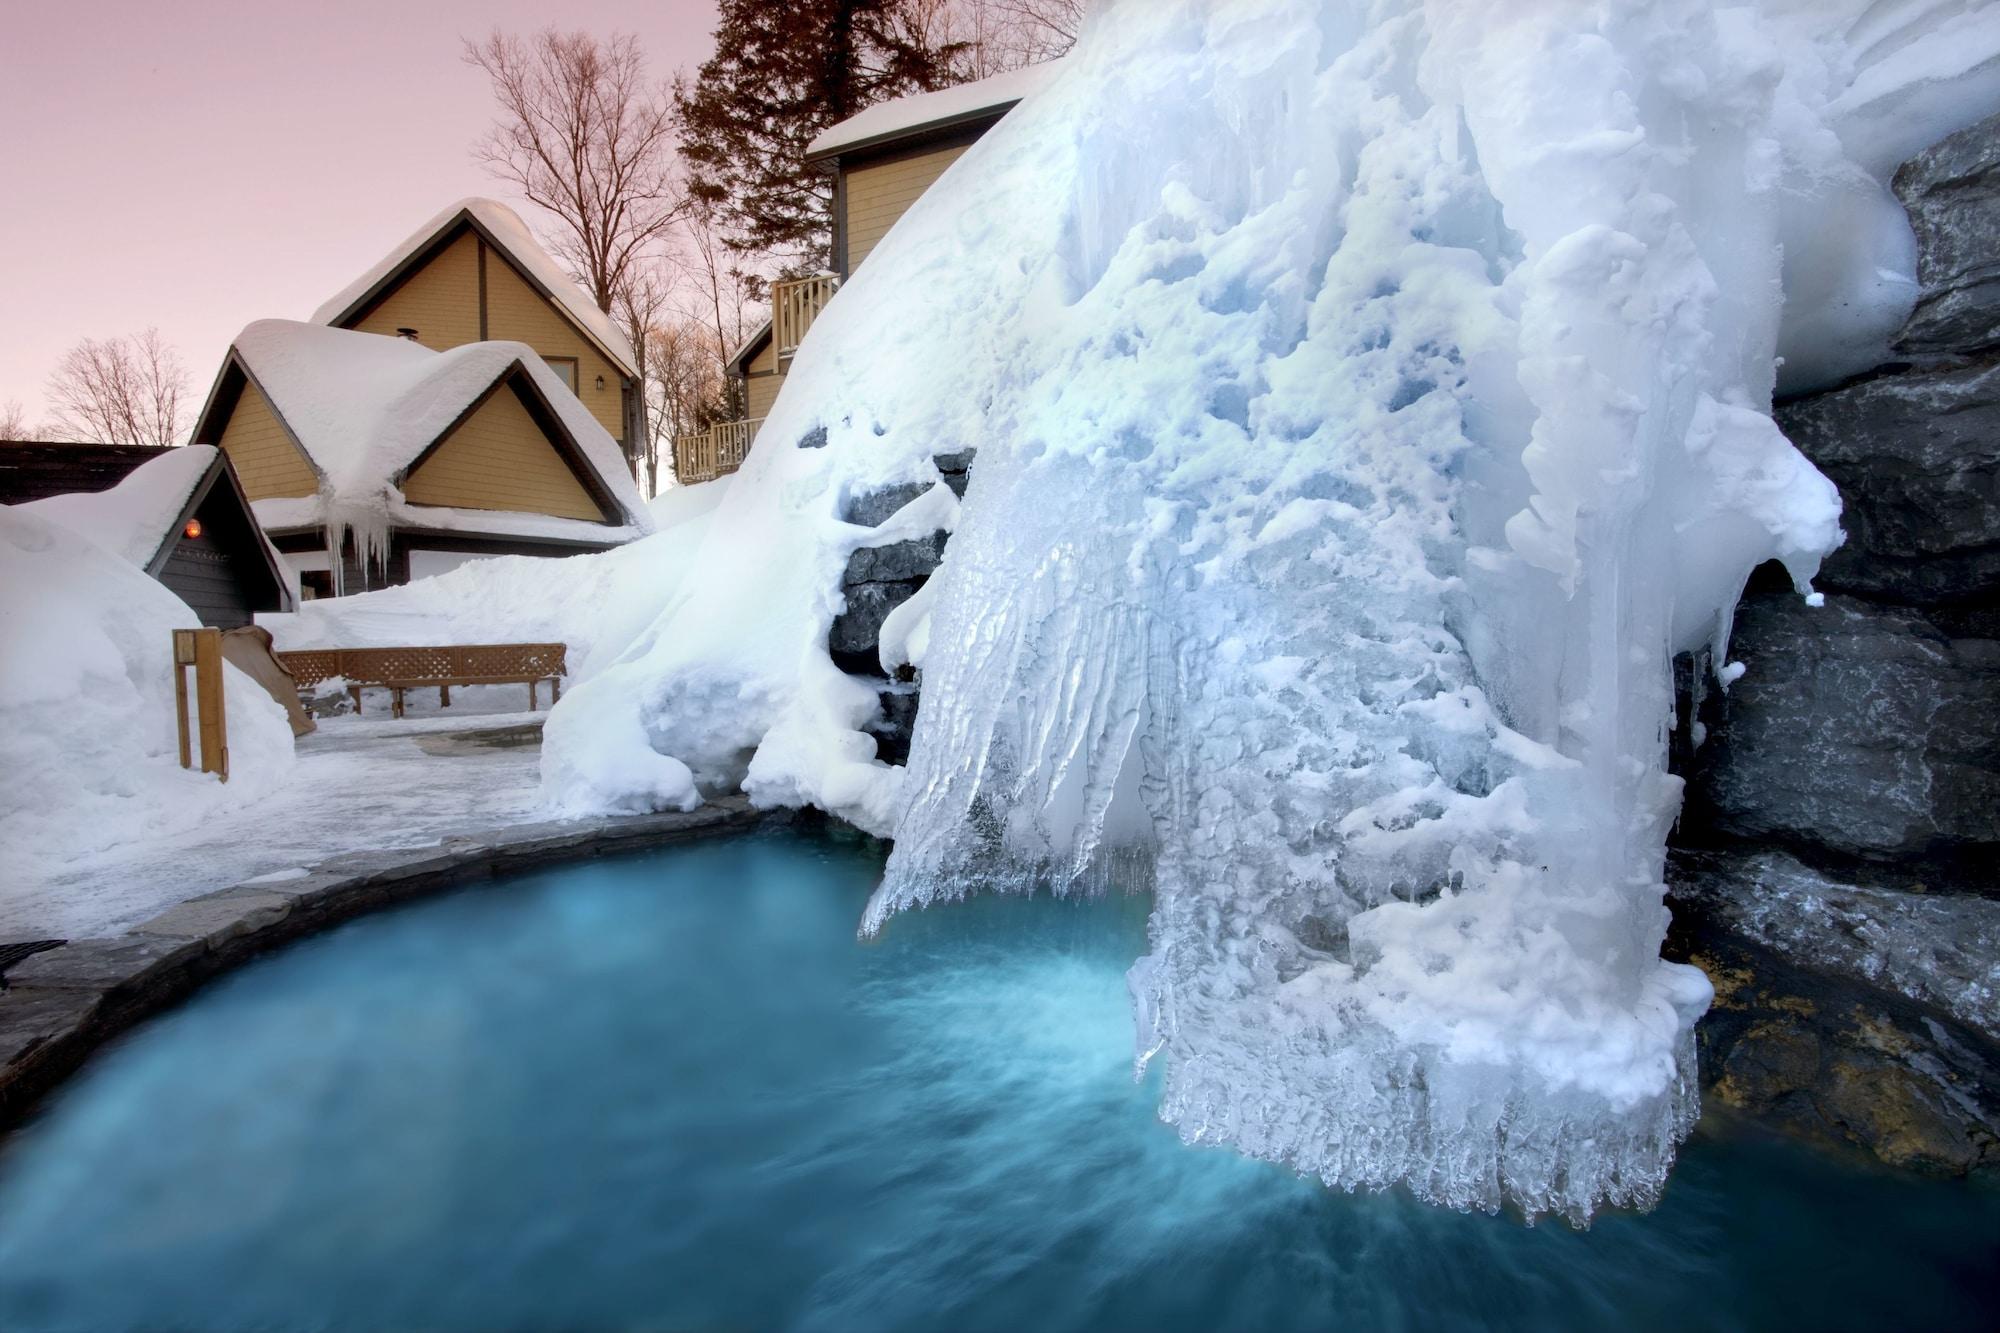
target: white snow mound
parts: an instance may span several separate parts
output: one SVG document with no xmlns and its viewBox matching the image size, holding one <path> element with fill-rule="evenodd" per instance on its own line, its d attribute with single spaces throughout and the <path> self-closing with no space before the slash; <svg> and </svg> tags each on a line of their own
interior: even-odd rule
<svg viewBox="0 0 2000 1333">
<path fill-rule="evenodd" d="M 164 837 L 193 827 L 221 810 L 256 801 L 285 780 L 293 760 L 293 739 L 284 711 L 261 688 L 233 666 L 224 665 L 230 781 L 179 767 L 170 631 L 196 626 L 199 619 L 181 600 L 122 556 L 33 511 L 39 506 L 0 507 L 0 695 L 0 856 L 0 893 L 40 881 L 71 859 L 108 846 Z"/>
<path fill-rule="evenodd" d="M 1653 1202 L 1697 1109 L 1692 1030 L 1711 993 L 1698 970 L 1661 961 L 1663 843 L 1680 787 L 1664 770 L 1673 653 L 1725 643 L 1734 602 L 1754 566 L 1781 558 L 1802 588 L 1839 537 L 1839 498 L 1768 418 L 1780 354 L 1835 375 L 1873 353 L 1914 292 L 1879 203 L 1886 167 L 1843 144 L 1865 126 L 1840 100 L 1892 63 L 1929 118 L 1901 138 L 1924 143 L 1958 127 L 1985 70 L 1951 4 L 1720 7 L 1698 0 L 1511 5 L 1474 0 L 1113 0 L 1096 11 L 1076 52 L 909 211 L 816 323 L 698 558 L 704 570 L 620 660 L 562 701 L 544 746 L 544 787 L 562 808 L 647 808 L 675 766 L 768 804 L 813 803 L 897 840 L 867 931 L 901 910 L 985 889 L 1152 887 L 1151 951 L 1130 972 L 1142 1062 L 1165 1062 L 1164 1116 L 1192 1140 L 1225 1142 L 1350 1188 L 1400 1184 L 1446 1205 L 1564 1213 Z M 884 536 L 840 521 L 852 496 L 937 478 L 933 454 L 979 450 L 964 507 L 926 522 L 956 529 L 928 607 L 894 625 L 884 656 L 923 662 L 923 703 L 908 772 L 873 759 L 874 691 L 832 667 L 826 644 L 849 554 Z"/>
</svg>

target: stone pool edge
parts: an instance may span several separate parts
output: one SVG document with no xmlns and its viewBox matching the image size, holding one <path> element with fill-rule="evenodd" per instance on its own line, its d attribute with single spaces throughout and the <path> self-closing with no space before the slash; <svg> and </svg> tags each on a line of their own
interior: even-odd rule
<svg viewBox="0 0 2000 1333">
<path fill-rule="evenodd" d="M 786 819 L 791 812 L 757 810 L 740 796 L 717 799 L 693 811 L 532 823 L 451 837 L 431 847 L 347 853 L 320 863 L 298 878 L 236 884 L 190 898 L 115 936 L 72 940 L 9 966 L 0 995 L 0 1136 L 12 1131 L 95 1050 L 141 1021 L 184 1000 L 211 980 L 279 946 L 373 911 L 499 875 L 753 829 Z"/>
</svg>

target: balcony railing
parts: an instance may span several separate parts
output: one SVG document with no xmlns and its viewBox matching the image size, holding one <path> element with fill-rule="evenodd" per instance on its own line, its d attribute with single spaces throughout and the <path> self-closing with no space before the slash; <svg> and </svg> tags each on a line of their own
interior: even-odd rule
<svg viewBox="0 0 2000 1333">
<path fill-rule="evenodd" d="M 830 273 L 800 279 L 774 283 L 771 289 L 773 308 L 772 336 L 777 356 L 781 364 L 793 356 L 809 328 L 832 297 L 838 286 L 838 278 Z"/>
<path fill-rule="evenodd" d="M 762 423 L 762 418 L 756 420 L 719 423 L 703 431 L 675 436 L 674 459 L 676 478 L 684 485 L 698 484 L 732 474 L 741 466 Z"/>
</svg>

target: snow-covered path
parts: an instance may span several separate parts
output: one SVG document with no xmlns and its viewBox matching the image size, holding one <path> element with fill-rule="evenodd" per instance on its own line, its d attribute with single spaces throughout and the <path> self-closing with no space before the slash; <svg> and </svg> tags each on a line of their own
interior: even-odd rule
<svg viewBox="0 0 2000 1333">
<path fill-rule="evenodd" d="M 539 819 L 538 736 L 508 745 L 489 744 L 479 737 L 540 722 L 547 714 L 467 712 L 452 716 L 339 718 L 297 741 L 297 765 L 282 789 L 171 838 L 122 844 L 78 858 L 56 874 L 10 885 L 0 892 L 0 939 L 97 937 L 124 930 L 191 896 L 309 865 L 349 851 L 431 846 L 450 834 Z"/>
</svg>

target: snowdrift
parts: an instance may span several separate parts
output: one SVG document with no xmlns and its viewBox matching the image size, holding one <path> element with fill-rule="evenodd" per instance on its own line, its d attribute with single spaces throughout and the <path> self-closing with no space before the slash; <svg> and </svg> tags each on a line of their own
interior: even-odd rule
<svg viewBox="0 0 2000 1333">
<path fill-rule="evenodd" d="M 38 506 L 0 507 L 0 737 L 0 847 L 6 851 L 0 886 L 31 883 L 85 852 L 183 831 L 221 810 L 255 801 L 285 780 L 293 760 L 293 737 L 282 708 L 233 665 L 224 667 L 231 775 L 229 783 L 179 767 L 171 661 L 171 631 L 200 623 L 185 603 L 122 556 L 45 517 Z"/>
<path fill-rule="evenodd" d="M 257 622 L 271 632 L 280 652 L 315 648 L 413 646 L 505 642 L 562 642 L 568 646 L 567 664 L 574 680 L 584 680 L 613 661 L 660 616 L 691 569 L 714 507 L 728 494 L 729 481 L 666 492 L 649 507 L 656 534 L 609 551 L 556 558 L 512 556 L 474 560 L 442 574 L 375 592 L 303 602 L 296 613 L 259 615 Z"/>
<path fill-rule="evenodd" d="M 1710 996 L 1700 972 L 1661 962 L 1663 842 L 1680 790 L 1664 769 L 1673 653 L 1706 646 L 1725 664 L 1731 608 L 1753 566 L 1783 559 L 1801 591 L 1839 535 L 1836 493 L 1767 417 L 1781 365 L 1794 388 L 1871 365 L 1914 299 L 1907 230 L 1883 183 L 1897 156 L 2000 102 L 2000 27 L 1971 4 L 1487 4 L 1473 0 L 1115 0 L 1096 12 L 1076 53 L 907 214 L 816 324 L 699 557 L 717 577 L 685 588 L 650 631 L 554 712 L 543 758 L 549 796 L 569 809 L 637 809 L 738 782 L 763 804 L 812 802 L 897 841 L 867 922 L 977 890 L 1152 888 L 1151 950 L 1131 971 L 1140 1063 L 1165 1062 L 1163 1114 L 1190 1140 L 1224 1142 L 1350 1188 L 1401 1184 L 1444 1204 L 1587 1217 L 1600 1205 L 1652 1203 L 1697 1109 L 1691 1031 Z M 848 553 L 880 535 L 839 521 L 852 496 L 935 477 L 934 454 L 980 451 L 923 627 L 924 700 L 908 772 L 873 760 L 871 691 L 833 669 L 825 645 Z"/>
</svg>

